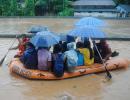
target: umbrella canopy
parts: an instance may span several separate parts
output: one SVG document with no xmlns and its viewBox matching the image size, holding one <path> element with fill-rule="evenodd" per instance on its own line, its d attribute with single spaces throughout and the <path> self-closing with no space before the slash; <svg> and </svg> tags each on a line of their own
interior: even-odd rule
<svg viewBox="0 0 130 100">
<path fill-rule="evenodd" d="M 42 32 L 38 32 L 31 40 L 31 42 L 34 46 L 39 47 L 49 47 L 53 45 L 58 43 L 60 39 L 59 37 L 48 31 L 44 31 Z"/>
<path fill-rule="evenodd" d="M 95 27 L 106 26 L 106 23 L 104 21 L 97 18 L 91 17 L 84 17 L 82 18 L 74 24 L 76 25 L 74 26 L 79 27 L 85 26 L 90 27 Z"/>
<path fill-rule="evenodd" d="M 35 33 L 43 31 L 48 31 L 48 28 L 45 26 L 38 25 L 36 26 L 32 26 L 28 31 L 28 33 Z"/>
<path fill-rule="evenodd" d="M 58 35 L 60 37 L 60 41 L 66 41 L 67 39 L 67 38 L 66 34 L 62 34 Z"/>
<path fill-rule="evenodd" d="M 105 38 L 106 36 L 106 34 L 100 30 L 96 28 L 84 27 L 78 27 L 80 28 L 76 28 L 72 30 L 68 33 L 68 35 L 73 36 L 86 37 L 87 37 L 90 38 L 88 37 L 95 38 Z"/>
</svg>

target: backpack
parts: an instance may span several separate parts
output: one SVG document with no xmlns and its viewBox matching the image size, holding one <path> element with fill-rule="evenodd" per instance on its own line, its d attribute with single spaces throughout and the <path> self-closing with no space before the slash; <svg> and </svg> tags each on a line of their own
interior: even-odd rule
<svg viewBox="0 0 130 100">
<path fill-rule="evenodd" d="M 84 57 L 82 53 L 79 52 L 81 51 L 76 51 L 77 53 L 78 59 L 77 63 L 79 67 L 80 66 L 84 65 Z"/>
<path fill-rule="evenodd" d="M 64 63 L 63 56 L 60 52 L 58 55 L 57 53 L 56 59 L 54 63 L 54 66 L 53 71 L 55 76 L 58 77 L 62 77 L 64 73 Z"/>
</svg>

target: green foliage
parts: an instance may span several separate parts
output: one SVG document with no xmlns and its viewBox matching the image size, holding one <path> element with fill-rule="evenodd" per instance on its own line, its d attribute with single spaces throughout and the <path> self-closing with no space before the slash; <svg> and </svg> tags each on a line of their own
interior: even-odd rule
<svg viewBox="0 0 130 100">
<path fill-rule="evenodd" d="M 2 16 L 8 16 L 9 15 L 10 5 L 10 0 L 0 0 L 0 9 L 1 11 L 0 12 Z"/>
<path fill-rule="evenodd" d="M 25 4 L 24 13 L 25 11 L 24 15 L 27 16 L 34 16 L 35 15 L 34 11 L 35 5 L 34 0 L 25 0 Z"/>
<path fill-rule="evenodd" d="M 10 7 L 9 14 L 10 16 L 14 16 L 17 15 L 17 9 L 18 3 L 17 5 L 17 0 L 10 0 Z"/>
<path fill-rule="evenodd" d="M 61 13 L 60 11 L 58 15 L 61 16 L 73 16 L 74 10 L 71 8 L 65 8 Z"/>
<path fill-rule="evenodd" d="M 130 4 L 130 0 L 114 0 L 116 4 Z"/>
<path fill-rule="evenodd" d="M 35 6 L 46 6 L 47 4 L 47 0 L 37 0 L 35 4 Z"/>
<path fill-rule="evenodd" d="M 125 0 L 125 3 L 130 5 L 130 0 Z"/>
<path fill-rule="evenodd" d="M 55 15 L 66 16 L 73 15 L 72 2 L 76 0 L 24 0 L 24 2 L 18 2 L 21 0 L 0 0 L 0 16 L 35 16 L 35 15 L 38 11 L 39 15 Z"/>
</svg>

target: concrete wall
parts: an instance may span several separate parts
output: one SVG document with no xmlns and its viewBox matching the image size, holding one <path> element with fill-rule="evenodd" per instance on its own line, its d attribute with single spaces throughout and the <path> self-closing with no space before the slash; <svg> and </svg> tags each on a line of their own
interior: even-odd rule
<svg viewBox="0 0 130 100">
<path fill-rule="evenodd" d="M 119 15 L 117 13 L 107 12 L 101 12 L 103 13 L 96 12 L 87 13 L 89 12 L 83 12 L 77 13 L 79 12 L 74 12 L 74 16 L 88 16 L 101 17 L 117 17 Z"/>
</svg>

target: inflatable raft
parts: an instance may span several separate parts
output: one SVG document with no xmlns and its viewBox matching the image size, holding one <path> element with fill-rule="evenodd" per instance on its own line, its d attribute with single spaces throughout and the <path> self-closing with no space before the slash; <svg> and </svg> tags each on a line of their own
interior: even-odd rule
<svg viewBox="0 0 130 100">
<path fill-rule="evenodd" d="M 55 76 L 54 75 L 53 73 L 45 71 L 33 70 L 25 68 L 25 67 L 20 61 L 20 60 L 15 58 L 15 59 L 12 60 L 9 65 L 10 72 L 15 73 L 19 75 L 28 79 L 37 79 L 52 80 L 64 79 L 69 78 L 75 77 L 88 74 L 103 72 L 105 72 L 105 67 L 101 64 L 94 64 L 90 66 L 80 66 L 76 67 L 76 68 L 75 72 L 71 73 L 69 73 L 65 72 L 63 76 L 59 78 Z M 108 70 L 111 70 L 124 68 L 128 67 L 129 63 L 130 62 L 126 59 L 120 58 L 116 58 L 111 60 L 110 60 L 106 62 L 107 65 L 106 66 Z"/>
</svg>

